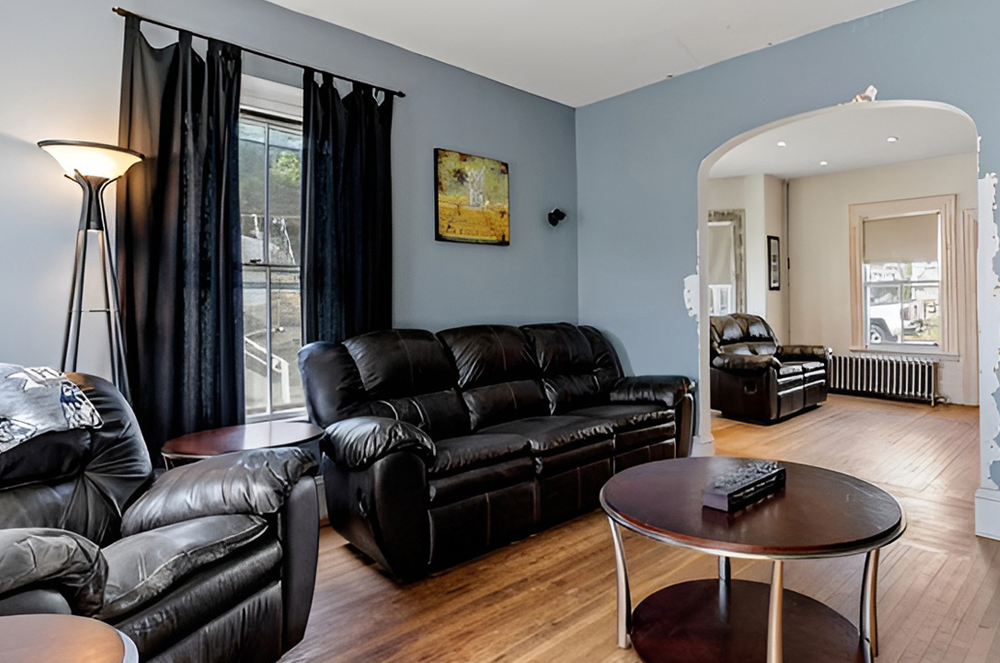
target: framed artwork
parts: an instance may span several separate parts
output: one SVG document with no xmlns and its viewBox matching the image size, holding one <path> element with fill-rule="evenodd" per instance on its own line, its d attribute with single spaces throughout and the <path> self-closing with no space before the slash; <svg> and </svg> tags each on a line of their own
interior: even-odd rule
<svg viewBox="0 0 1000 663">
<path fill-rule="evenodd" d="M 435 239 L 439 241 L 463 242 L 507 246 L 510 242 L 509 193 L 509 168 L 507 163 L 497 160 L 444 149 L 435 148 L 436 191 Z"/>
<path fill-rule="evenodd" d="M 769 290 L 780 290 L 780 241 L 778 236 L 767 236 L 768 248 L 768 260 Z"/>
</svg>

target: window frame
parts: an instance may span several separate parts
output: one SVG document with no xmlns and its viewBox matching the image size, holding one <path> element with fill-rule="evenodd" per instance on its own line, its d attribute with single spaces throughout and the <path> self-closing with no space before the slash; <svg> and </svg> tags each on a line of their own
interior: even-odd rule
<svg viewBox="0 0 1000 663">
<path fill-rule="evenodd" d="M 968 247 L 958 247 L 956 214 L 957 194 L 849 205 L 850 231 L 851 308 L 851 352 L 886 353 L 901 355 L 931 355 L 945 357 L 957 357 L 961 351 L 962 320 L 965 309 L 960 306 L 958 269 L 961 263 L 961 249 L 967 254 Z M 864 221 L 921 216 L 929 214 L 939 214 L 939 297 L 941 328 L 940 346 L 908 343 L 891 343 L 869 344 L 866 283 L 864 271 Z"/>
<path fill-rule="evenodd" d="M 267 387 L 267 408 L 265 412 L 251 414 L 247 411 L 248 403 L 244 402 L 245 419 L 247 423 L 288 419 L 300 417 L 306 414 L 305 405 L 279 410 L 274 410 L 273 352 L 272 303 L 272 273 L 299 275 L 300 302 L 302 297 L 301 264 L 277 264 L 271 262 L 270 242 L 271 224 L 269 203 L 270 193 L 270 134 L 272 127 L 281 130 L 303 132 L 302 118 L 296 118 L 288 114 L 258 107 L 243 101 L 240 106 L 240 121 L 265 127 L 265 142 L 264 163 L 269 165 L 264 170 L 264 218 L 262 244 L 262 260 L 258 262 L 245 262 L 241 253 L 240 260 L 241 272 L 258 271 L 265 276 L 266 326 L 267 336 L 265 346 L 266 356 L 273 359 L 266 362 Z M 245 359 L 247 338 L 244 331 L 244 380 L 247 369 Z M 304 338 L 304 321 L 299 317 L 300 336 Z"/>
</svg>

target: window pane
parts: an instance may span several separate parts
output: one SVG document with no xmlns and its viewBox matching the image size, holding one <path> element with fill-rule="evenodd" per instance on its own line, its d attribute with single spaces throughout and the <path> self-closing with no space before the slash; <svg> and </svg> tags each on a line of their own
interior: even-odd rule
<svg viewBox="0 0 1000 663">
<path fill-rule="evenodd" d="M 869 344 L 893 343 L 899 342 L 902 327 L 900 301 L 900 285 L 869 285 L 868 291 Z"/>
<path fill-rule="evenodd" d="M 248 415 L 267 413 L 268 393 L 267 364 L 268 360 L 267 343 L 267 313 L 266 272 L 263 268 L 250 268 L 243 270 L 244 344 L 246 411 Z"/>
<path fill-rule="evenodd" d="M 304 399 L 297 359 L 298 352 L 302 345 L 301 306 L 299 277 L 298 273 L 274 270 L 272 274 L 271 310 L 273 399 L 275 411 L 304 406 Z"/>
<path fill-rule="evenodd" d="M 903 341 L 907 342 L 936 345 L 940 343 L 940 319 L 939 286 L 935 285 L 913 285 L 906 288 L 903 307 Z"/>
<path fill-rule="evenodd" d="M 241 121 L 239 126 L 240 136 L 239 148 L 240 192 L 240 205 L 242 236 L 242 259 L 243 263 L 262 262 L 263 256 L 264 219 L 266 218 L 265 201 L 265 150 L 266 128 L 262 125 Z"/>
<path fill-rule="evenodd" d="M 299 237 L 301 213 L 301 163 L 302 141 L 301 133 L 272 127 L 269 132 L 270 142 L 269 212 L 271 220 L 270 251 L 270 260 L 272 264 L 289 265 L 299 265 Z"/>
</svg>

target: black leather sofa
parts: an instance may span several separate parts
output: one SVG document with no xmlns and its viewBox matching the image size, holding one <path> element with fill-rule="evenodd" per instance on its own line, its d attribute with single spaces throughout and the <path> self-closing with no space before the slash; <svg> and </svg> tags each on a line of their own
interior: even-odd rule
<svg viewBox="0 0 1000 663">
<path fill-rule="evenodd" d="M 309 613 L 316 574 L 318 505 L 314 478 L 305 474 L 316 463 L 301 449 L 260 450 L 217 457 L 168 471 L 154 481 L 149 455 L 131 409 L 113 385 L 99 378 L 69 374 L 102 415 L 103 427 L 44 434 L 0 454 L 0 615 L 51 612 L 92 616 L 110 623 L 135 641 L 142 661 L 274 661 L 302 639 Z"/>
<path fill-rule="evenodd" d="M 743 313 L 711 317 L 711 406 L 727 417 L 768 423 L 773 422 L 824 402 L 827 398 L 827 378 L 832 350 L 821 346 L 803 345 L 780 346 L 772 329 L 762 317 Z"/>
<path fill-rule="evenodd" d="M 625 377 L 615 351 L 605 337 L 592 327 L 558 323 L 520 327 L 496 325 L 469 326 L 439 332 L 399 329 L 367 334 L 337 344 L 324 342 L 308 345 L 298 354 L 311 421 L 325 428 L 321 463 L 331 525 L 348 540 L 399 579 L 414 579 L 530 534 L 553 523 L 597 507 L 600 488 L 613 473 L 639 463 L 688 455 L 693 431 L 694 387 L 685 376 Z"/>
</svg>

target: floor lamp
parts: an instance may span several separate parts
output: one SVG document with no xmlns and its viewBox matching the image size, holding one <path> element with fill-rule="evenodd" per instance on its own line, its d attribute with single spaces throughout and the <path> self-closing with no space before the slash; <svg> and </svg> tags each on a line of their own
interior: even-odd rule
<svg viewBox="0 0 1000 663">
<path fill-rule="evenodd" d="M 83 202 L 76 244 L 76 251 L 66 327 L 63 345 L 61 371 L 76 371 L 83 310 L 84 279 L 87 255 L 87 232 L 97 233 L 100 255 L 104 308 L 88 310 L 106 315 L 110 352 L 112 380 L 126 398 L 130 398 L 125 362 L 124 343 L 119 307 L 118 282 L 109 240 L 103 194 L 108 185 L 120 177 L 132 166 L 144 157 L 139 153 L 120 147 L 83 141 L 45 140 L 37 144 L 56 159 L 66 172 L 66 177 L 80 184 L 83 191 Z"/>
</svg>

